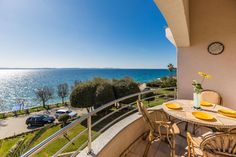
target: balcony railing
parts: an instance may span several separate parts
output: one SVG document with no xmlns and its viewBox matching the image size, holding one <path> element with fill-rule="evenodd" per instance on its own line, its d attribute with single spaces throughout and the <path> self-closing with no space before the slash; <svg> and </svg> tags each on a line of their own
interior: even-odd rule
<svg viewBox="0 0 236 157">
<path fill-rule="evenodd" d="M 88 147 L 88 153 L 92 153 L 92 141 L 97 137 L 103 132 L 110 127 L 115 123 L 133 113 L 137 112 L 136 101 L 128 104 L 121 104 L 122 102 L 123 101 L 134 97 L 141 101 L 149 100 L 152 98 L 156 100 L 152 101 L 152 103 L 154 103 L 159 100 L 162 99 L 166 101 L 172 100 L 176 98 L 176 89 L 175 87 L 172 87 L 168 88 L 163 88 L 153 89 L 146 91 L 130 95 L 110 102 L 104 105 L 75 120 L 68 125 L 61 129 L 56 132 L 31 149 L 21 156 L 22 157 L 26 157 L 33 156 L 37 153 L 43 150 L 47 145 L 51 143 L 55 140 L 60 137 L 65 136 L 68 131 L 85 121 L 87 121 L 87 125 L 85 129 L 80 132 L 75 136 L 71 139 L 52 156 L 56 157 L 62 153 L 79 138 L 84 135 L 87 135 L 88 140 L 78 147 L 76 151 L 72 152 L 70 156 L 73 157 L 77 156 L 83 148 Z M 124 109 L 128 109 L 127 111 L 116 117 L 109 122 L 107 123 L 99 129 L 96 133 L 92 133 L 92 128 L 113 115 L 118 112 L 124 110 Z M 106 109 L 113 106 L 119 106 L 118 108 L 107 114 L 93 123 L 92 122 L 92 117 L 98 114 L 98 112 L 104 111 Z M 154 95 L 149 97 L 144 97 L 146 96 L 144 95 L 150 93 L 154 93 Z M 166 91 L 170 91 L 167 95 Z"/>
</svg>

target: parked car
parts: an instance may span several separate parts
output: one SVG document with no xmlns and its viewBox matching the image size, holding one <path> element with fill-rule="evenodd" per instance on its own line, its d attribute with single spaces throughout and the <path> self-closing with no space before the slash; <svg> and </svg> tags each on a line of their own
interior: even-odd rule
<svg viewBox="0 0 236 157">
<path fill-rule="evenodd" d="M 73 111 L 66 109 L 59 109 L 61 110 L 57 110 L 55 114 L 55 116 L 57 119 L 62 115 L 66 114 L 70 116 L 70 118 L 76 118 L 77 117 L 77 113 Z"/>
<path fill-rule="evenodd" d="M 26 125 L 33 126 L 37 126 L 35 125 L 39 126 L 42 126 L 46 124 L 52 123 L 56 120 L 55 119 L 54 117 L 43 114 L 39 115 L 35 115 L 28 118 L 27 117 L 26 124 Z"/>
</svg>

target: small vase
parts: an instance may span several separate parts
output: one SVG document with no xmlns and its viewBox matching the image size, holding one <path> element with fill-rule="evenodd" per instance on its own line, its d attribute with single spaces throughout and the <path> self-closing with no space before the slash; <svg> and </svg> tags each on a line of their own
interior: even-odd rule
<svg viewBox="0 0 236 157">
<path fill-rule="evenodd" d="M 196 93 L 194 93 L 193 96 L 194 105 L 192 106 L 196 109 L 200 109 L 201 107 L 200 108 L 200 103 L 201 99 L 200 101 L 201 97 L 200 94 Z"/>
</svg>

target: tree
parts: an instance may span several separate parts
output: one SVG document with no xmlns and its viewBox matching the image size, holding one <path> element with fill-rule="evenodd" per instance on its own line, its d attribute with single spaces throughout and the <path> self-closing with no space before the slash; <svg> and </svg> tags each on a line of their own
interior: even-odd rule
<svg viewBox="0 0 236 157">
<path fill-rule="evenodd" d="M 3 111 L 4 107 L 4 102 L 0 97 L 0 110 Z"/>
<path fill-rule="evenodd" d="M 86 108 L 88 112 L 89 112 L 92 107 L 97 108 L 104 104 L 105 104 L 115 99 L 113 88 L 109 80 L 104 79 L 100 78 L 95 78 L 93 80 L 81 83 L 75 87 L 70 96 L 70 98 L 71 106 L 81 108 Z"/>
<path fill-rule="evenodd" d="M 177 85 L 177 79 L 173 77 L 161 77 L 160 79 L 152 81 L 148 83 L 147 84 L 148 87 L 158 87 L 162 88 L 171 87 L 176 87 Z"/>
<path fill-rule="evenodd" d="M 106 79 L 100 78 L 95 78 L 93 80 L 81 83 L 75 87 L 70 96 L 70 100 L 71 106 L 79 108 L 86 108 L 88 112 L 93 108 L 97 108 L 107 103 L 116 99 L 136 93 L 140 92 L 140 90 L 138 84 L 131 79 L 130 78 L 126 78 L 118 80 L 114 80 L 112 81 Z M 129 103 L 134 102 L 139 98 L 136 96 L 129 99 L 127 99 L 121 102 L 122 103 L 128 104 Z"/>
<path fill-rule="evenodd" d="M 70 118 L 71 117 L 67 114 L 63 114 L 65 115 L 61 115 L 58 119 L 58 121 L 62 123 L 62 128 L 66 126 L 68 122 L 68 121 Z"/>
<path fill-rule="evenodd" d="M 115 100 L 115 95 L 113 89 L 113 87 L 111 81 L 104 79 L 99 78 L 95 78 L 94 80 L 97 85 L 96 87 L 95 100 L 95 104 L 94 108 L 97 108 L 111 101 Z M 107 109 L 109 109 L 108 107 Z"/>
<path fill-rule="evenodd" d="M 145 94 L 141 97 L 144 99 L 149 102 L 148 103 L 148 105 L 150 101 L 154 101 L 155 99 L 155 95 L 157 95 L 153 92 L 150 92 Z"/>
<path fill-rule="evenodd" d="M 95 83 L 91 81 L 86 81 L 88 82 L 84 82 L 76 86 L 73 90 L 70 96 L 70 102 L 72 107 L 82 108 L 86 108 L 89 113 L 90 111 L 90 110 L 94 105 L 95 99 L 96 85 Z"/>
<path fill-rule="evenodd" d="M 169 65 L 167 66 L 170 73 L 170 74 L 171 79 L 173 75 L 172 74 L 175 69 L 174 65 L 170 63 L 171 64 L 167 64 Z"/>
<path fill-rule="evenodd" d="M 51 99 L 52 99 L 54 92 L 52 88 L 45 86 L 44 87 L 36 89 L 35 92 L 35 94 L 38 100 L 43 103 L 43 107 L 46 108 L 46 102 Z"/>
<path fill-rule="evenodd" d="M 163 88 L 172 87 L 176 87 L 177 86 L 177 82 L 176 78 L 171 77 L 169 78 L 161 79 L 161 83 L 160 87 Z"/>
<path fill-rule="evenodd" d="M 72 90 L 78 85 L 82 83 L 82 81 L 80 80 L 75 80 L 73 85 L 71 86 L 71 90 Z"/>
<path fill-rule="evenodd" d="M 5 108 L 4 103 L 4 99 L 3 101 L 0 97 L 0 110 L 2 111 L 4 111 Z M 6 118 L 6 113 L 4 112 L 2 112 L 0 115 L 2 118 Z"/>
<path fill-rule="evenodd" d="M 62 104 L 64 104 L 64 100 L 67 96 L 68 98 L 69 92 L 69 87 L 67 83 L 62 83 L 64 84 L 59 84 L 57 87 L 57 92 L 58 96 L 62 99 Z"/>
<path fill-rule="evenodd" d="M 150 82 L 148 82 L 146 83 L 147 87 L 160 87 L 161 86 L 161 82 L 158 78 L 158 80 L 154 80 Z"/>
<path fill-rule="evenodd" d="M 122 97 L 126 96 L 140 92 L 140 90 L 138 84 L 135 82 L 130 78 L 125 78 L 123 79 L 117 80 L 113 80 L 113 87 L 116 99 L 122 98 Z M 122 103 L 128 104 L 134 102 L 139 98 L 137 97 L 134 97 L 127 99 L 121 102 Z"/>
</svg>

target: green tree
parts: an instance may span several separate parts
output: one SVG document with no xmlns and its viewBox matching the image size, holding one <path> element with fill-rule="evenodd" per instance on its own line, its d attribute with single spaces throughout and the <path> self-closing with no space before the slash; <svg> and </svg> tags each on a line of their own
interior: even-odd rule
<svg viewBox="0 0 236 157">
<path fill-rule="evenodd" d="M 140 90 L 138 84 L 133 80 L 129 78 L 126 78 L 118 80 L 113 80 L 113 87 L 116 99 L 117 99 L 133 94 L 140 92 Z M 129 99 L 127 99 L 121 102 L 122 103 L 128 104 L 133 102 L 137 101 L 138 97 L 134 96 L 136 97 L 133 97 Z"/>
<path fill-rule="evenodd" d="M 65 127 L 67 125 L 68 121 L 70 118 L 71 117 L 67 114 L 63 114 L 65 115 L 61 115 L 58 119 L 58 121 L 62 123 L 62 127 Z"/>
<path fill-rule="evenodd" d="M 172 78 L 173 74 L 173 72 L 175 69 L 174 65 L 170 63 L 170 64 L 167 65 L 168 69 L 170 73 L 170 77 Z"/>
<path fill-rule="evenodd" d="M 90 111 L 92 107 L 97 108 L 115 99 L 113 88 L 110 81 L 102 78 L 94 78 L 93 80 L 81 83 L 75 87 L 71 94 L 70 98 L 71 106 L 81 108 L 86 108 L 88 112 Z"/>
<path fill-rule="evenodd" d="M 92 107 L 94 106 L 95 98 L 96 89 L 96 85 L 95 83 L 91 81 L 86 81 L 88 82 L 84 82 L 76 86 L 73 90 L 70 96 L 70 102 L 72 107 L 81 108 L 86 108 L 88 112 L 89 112 Z"/>
<path fill-rule="evenodd" d="M 115 80 L 111 81 L 106 79 L 100 78 L 94 78 L 93 80 L 81 83 L 75 87 L 70 96 L 70 98 L 71 106 L 79 108 L 86 108 L 88 112 L 93 108 L 97 108 L 109 102 L 122 97 L 132 94 L 140 92 L 140 90 L 137 83 L 132 80 L 133 79 L 127 78 L 122 79 L 118 80 Z M 137 97 L 133 97 L 133 98 L 121 102 L 126 104 L 137 101 Z"/>
<path fill-rule="evenodd" d="M 176 78 L 172 77 L 163 77 L 157 80 L 152 81 L 148 83 L 147 82 L 147 86 L 152 87 L 158 87 L 162 88 L 171 87 L 175 87 L 177 86 L 177 82 Z"/>
<path fill-rule="evenodd" d="M 78 85 L 82 83 L 82 81 L 80 80 L 75 80 L 73 85 L 71 86 L 71 90 L 72 90 Z"/>
<path fill-rule="evenodd" d="M 145 94 L 141 97 L 147 100 L 145 101 L 149 101 L 147 102 L 150 103 L 150 101 L 154 101 L 155 99 L 154 95 L 155 97 L 155 93 L 154 92 L 150 92 Z"/>
<path fill-rule="evenodd" d="M 93 81 L 97 84 L 96 88 L 95 99 L 95 104 L 94 108 L 97 108 L 111 101 L 115 100 L 115 95 L 113 89 L 113 87 L 111 81 L 104 79 L 99 78 L 95 78 Z"/>
<path fill-rule="evenodd" d="M 176 87 L 177 86 L 177 82 L 176 78 L 170 77 L 171 78 L 161 79 L 161 86 L 159 87 L 163 88 L 172 87 Z"/>
</svg>

